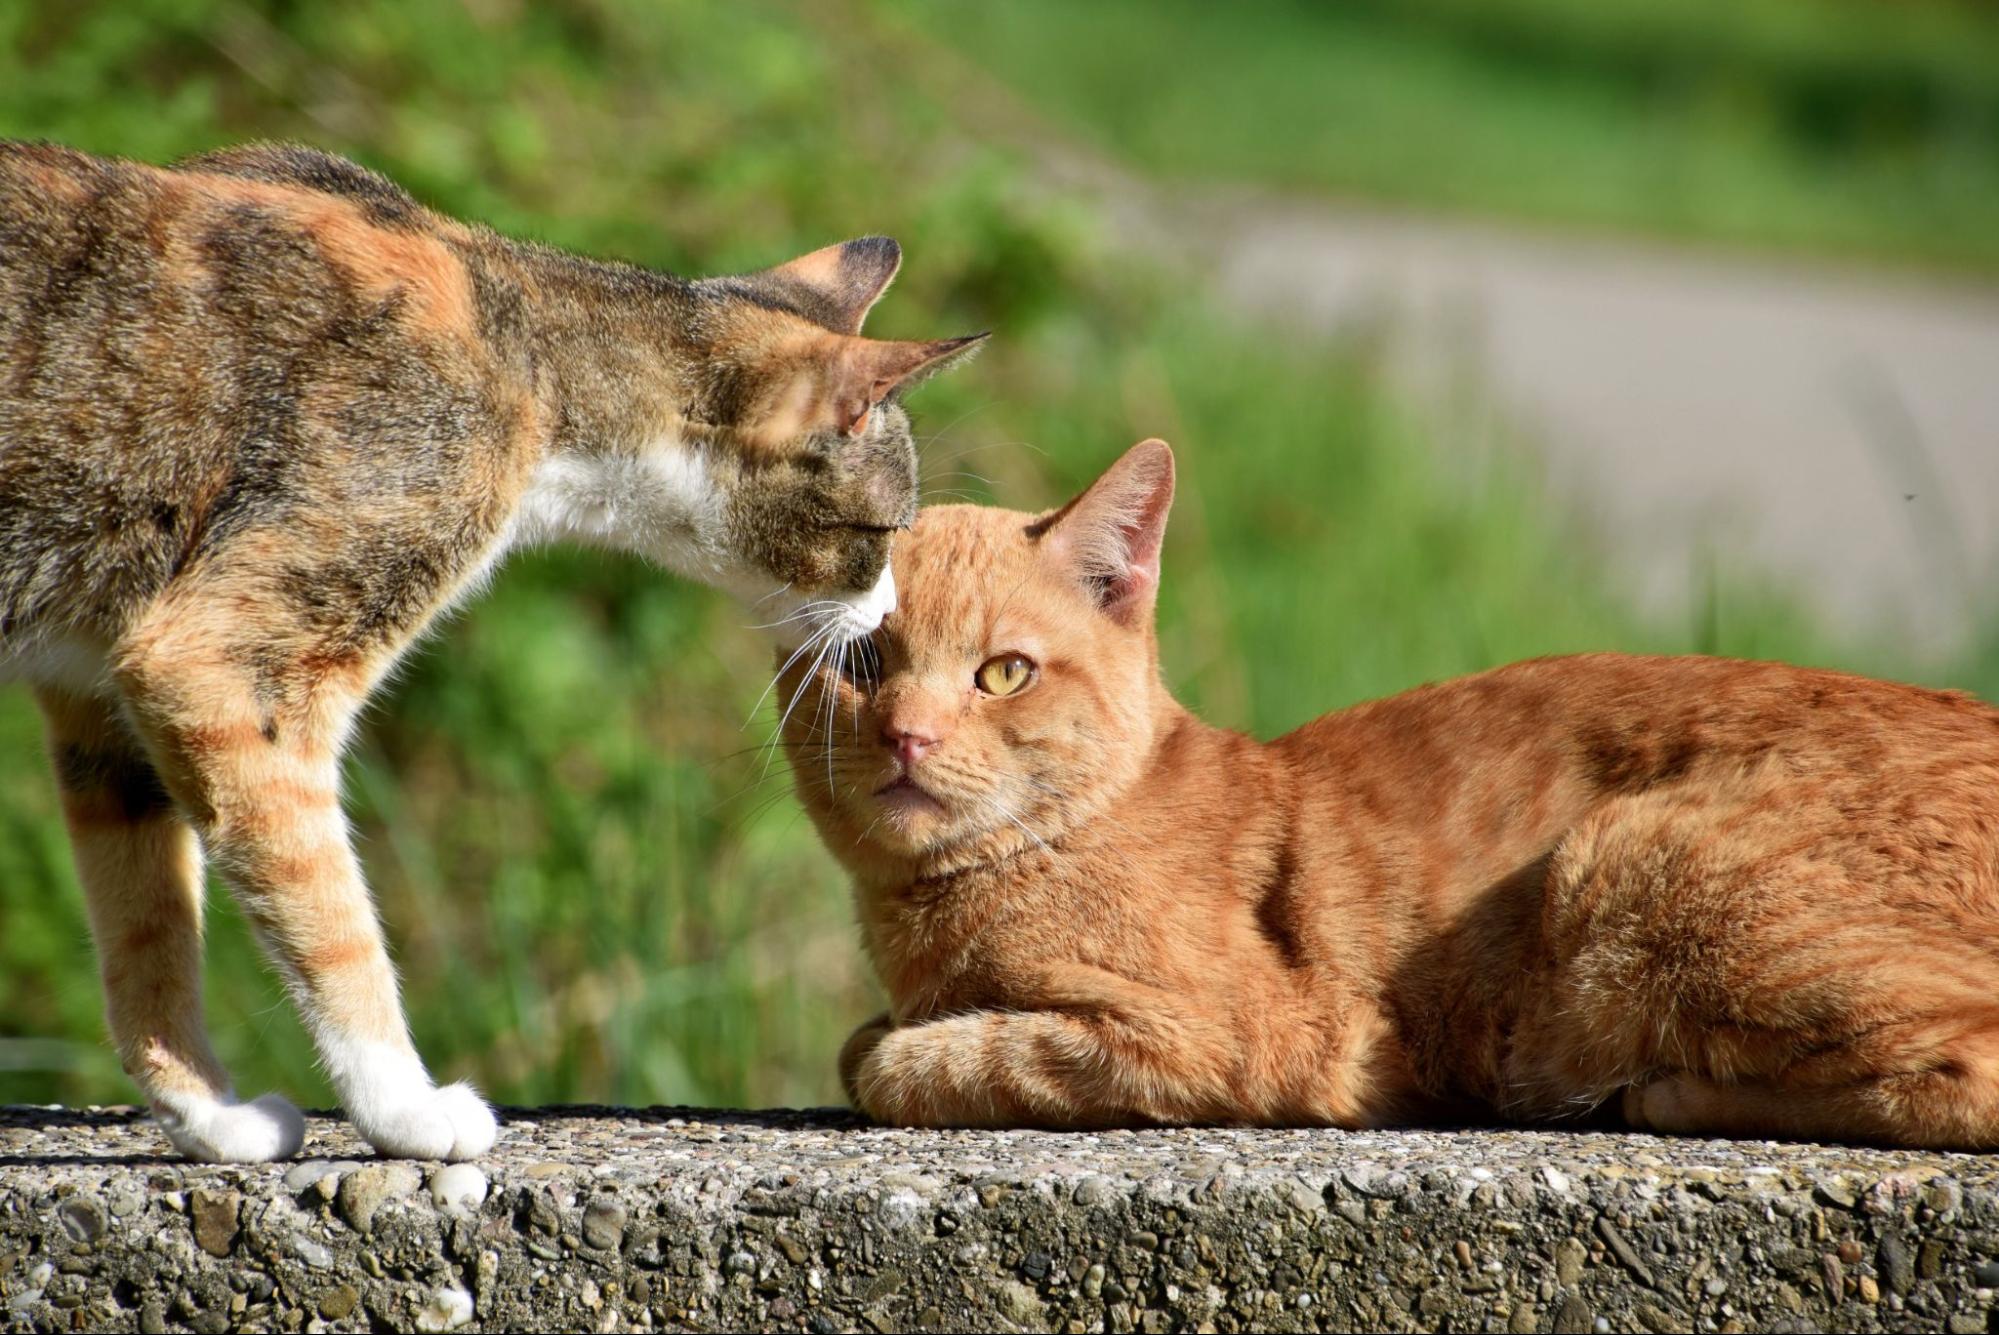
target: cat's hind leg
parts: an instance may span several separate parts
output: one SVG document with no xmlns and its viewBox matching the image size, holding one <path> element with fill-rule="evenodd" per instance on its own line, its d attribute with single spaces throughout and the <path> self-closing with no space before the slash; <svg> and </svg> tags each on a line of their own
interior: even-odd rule
<svg viewBox="0 0 1999 1335">
<path fill-rule="evenodd" d="M 398 985 L 350 839 L 338 792 L 340 749 L 373 679 L 366 662 L 353 657 L 304 662 L 299 650 L 286 657 L 283 627 L 243 626 L 258 609 L 241 600 L 185 594 L 159 609 L 122 647 L 115 674 L 162 777 L 195 826 L 289 986 L 331 1081 L 357 1131 L 381 1153 L 401 1157 L 461 1160 L 485 1153 L 498 1135 L 494 1114 L 468 1084 L 436 1086 L 413 1046 L 402 1012 Z"/>
<path fill-rule="evenodd" d="M 1869 1035 L 1850 1052 L 1813 1062 L 1777 1077 L 1729 1083 L 1686 1072 L 1666 1073 L 1627 1088 L 1622 1099 L 1625 1120 L 1635 1128 L 1680 1135 L 1755 1136 L 1977 1151 L 1999 1147 L 1999 1014 L 1967 1023 L 1965 1017 L 1939 1023 L 1903 1025 Z"/>
<path fill-rule="evenodd" d="M 205 1033 L 201 990 L 203 881 L 200 847 L 137 741 L 108 701 L 44 687 L 37 694 L 100 966 L 109 1028 L 124 1068 L 136 1081 L 169 1139 L 186 1157 L 211 1162 L 259 1162 L 291 1156 L 303 1144 L 304 1120 L 294 1106 L 275 1094 L 239 1103 Z"/>
</svg>

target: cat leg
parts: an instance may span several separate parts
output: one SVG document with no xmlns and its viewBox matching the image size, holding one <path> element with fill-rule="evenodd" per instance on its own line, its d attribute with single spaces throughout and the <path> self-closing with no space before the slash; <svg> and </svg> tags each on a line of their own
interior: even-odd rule
<svg viewBox="0 0 1999 1335">
<path fill-rule="evenodd" d="M 1625 1118 L 1634 1127 L 1673 1134 L 1863 1142 L 1936 1149 L 1989 1150 L 1999 1146 L 1999 1027 L 1962 1034 L 1941 1047 L 1919 1042 L 1909 1045 L 1916 1060 L 1904 1069 L 1824 1085 L 1795 1077 L 1726 1084 L 1686 1072 L 1670 1073 L 1627 1088 L 1623 1102 Z M 1883 1036 L 1874 1035 L 1867 1046 L 1880 1047 Z"/>
<path fill-rule="evenodd" d="M 201 982 L 203 874 L 198 844 L 136 740 L 108 702 L 46 689 L 37 692 L 100 967 L 110 1032 L 124 1068 L 139 1086 L 174 1148 L 189 1158 L 214 1162 L 259 1162 L 288 1157 L 301 1147 L 305 1128 L 299 1111 L 276 1094 L 239 1104 L 204 1030 Z"/>
<path fill-rule="evenodd" d="M 1686 1072 L 1673 1072 L 1626 1087 L 1622 1102 L 1624 1120 L 1634 1129 L 1669 1135 L 1840 1141 L 1879 1141 L 1884 1139 L 1880 1118 L 1866 1115 L 1867 1087 L 1788 1090 L 1767 1082 L 1724 1083 Z"/>
<path fill-rule="evenodd" d="M 1685 1072 L 1672 1072 L 1626 1086 L 1621 1097 L 1622 1118 L 1632 1129 L 1670 1135 L 1715 1135 L 1748 1134 L 1757 1128 L 1772 1136 L 1781 1135 L 1774 1121 L 1760 1120 L 1768 1117 L 1767 1087 L 1757 1083 L 1727 1085 Z"/>
<path fill-rule="evenodd" d="M 875 1017 L 855 1030 L 843 1044 L 838 1060 L 838 1069 L 843 1088 L 850 1102 L 857 1107 L 861 1106 L 856 1083 L 860 1065 L 879 1043 L 894 1028 L 891 1016 L 885 1013 Z"/>
<path fill-rule="evenodd" d="M 1067 1128 L 1094 1128 L 1177 1120 L 1166 1109 L 1136 1109 L 1116 1086 L 1122 1083 L 1088 1022 L 1063 1013 L 978 1011 L 887 1030 L 854 1065 L 851 1086 L 856 1107 L 878 1123 L 905 1126 L 999 1128 L 1027 1125 Z"/>
<path fill-rule="evenodd" d="M 1226 1044 L 1204 1026 L 1185 1021 L 1165 995 L 1094 970 L 1076 970 L 1107 980 L 1043 1002 L 1061 1009 L 976 1011 L 894 1028 L 874 1021 L 851 1037 L 842 1055 L 843 1075 L 857 1107 L 879 1123 L 909 1126 L 1002 1127 L 1026 1125 L 1083 1128 L 1214 1121 L 1226 1118 L 1245 1098 L 1228 1087 Z"/>
<path fill-rule="evenodd" d="M 414 1048 L 402 1015 L 398 986 L 349 837 L 338 794 L 338 751 L 370 680 L 357 668 L 325 667 L 283 706 L 269 704 L 233 653 L 221 652 L 199 632 L 218 623 L 200 607 L 182 606 L 155 620 L 153 633 L 136 635 L 122 658 L 118 679 L 168 787 L 186 811 L 286 979 L 348 1117 L 376 1150 L 391 1156 L 459 1160 L 485 1153 L 498 1134 L 492 1112 L 469 1085 L 435 1086 Z"/>
</svg>

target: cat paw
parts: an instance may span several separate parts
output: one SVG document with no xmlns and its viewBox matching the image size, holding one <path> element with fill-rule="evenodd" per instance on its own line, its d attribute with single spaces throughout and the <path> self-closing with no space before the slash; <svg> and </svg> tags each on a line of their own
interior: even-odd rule
<svg viewBox="0 0 1999 1335">
<path fill-rule="evenodd" d="M 423 1088 L 383 1106 L 347 1110 L 357 1130 L 383 1157 L 459 1161 L 480 1157 L 493 1147 L 499 1131 L 494 1113 L 470 1084 L 462 1082 L 446 1086 Z"/>
<path fill-rule="evenodd" d="M 296 1154 L 303 1144 L 305 1125 L 301 1112 L 285 1098 L 275 1094 L 267 1094 L 246 1103 L 205 1100 L 175 1109 L 155 1106 L 155 1117 L 172 1144 L 184 1156 L 193 1160 L 218 1163 L 259 1163 L 288 1158 Z"/>
<path fill-rule="evenodd" d="M 1681 1073 L 1659 1077 L 1625 1087 L 1622 1099 L 1622 1111 L 1625 1122 L 1634 1129 L 1665 1133 L 1687 1132 L 1700 1124 L 1708 1085 L 1696 1077 Z"/>
<path fill-rule="evenodd" d="M 858 1084 L 858 1076 L 863 1063 L 894 1027 L 888 1014 L 882 1014 L 860 1026 L 844 1043 L 838 1059 L 838 1069 L 844 1090 L 851 1105 L 858 1109 L 863 1106 Z"/>
</svg>

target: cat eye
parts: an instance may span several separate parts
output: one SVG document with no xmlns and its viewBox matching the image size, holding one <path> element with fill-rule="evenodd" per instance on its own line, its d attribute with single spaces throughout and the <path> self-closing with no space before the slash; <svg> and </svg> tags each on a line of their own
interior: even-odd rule
<svg viewBox="0 0 1999 1335">
<path fill-rule="evenodd" d="M 1020 654 L 1005 654 L 989 659 L 979 667 L 975 675 L 975 681 L 980 690 L 991 696 L 1007 696 L 1018 692 L 1032 680 L 1036 669 L 1031 660 Z"/>
</svg>

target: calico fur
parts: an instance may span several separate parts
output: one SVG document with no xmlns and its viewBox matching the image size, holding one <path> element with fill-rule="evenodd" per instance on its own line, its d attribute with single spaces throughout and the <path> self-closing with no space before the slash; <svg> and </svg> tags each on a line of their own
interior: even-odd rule
<svg viewBox="0 0 1999 1335">
<path fill-rule="evenodd" d="M 254 1161 L 292 1153 L 303 1125 L 281 1098 L 238 1102 L 203 1033 L 199 983 L 203 864 L 225 874 L 294 993 L 337 1092 L 362 1135 L 385 1154 L 464 1159 L 492 1144 L 494 1118 L 468 1086 L 435 1087 L 415 1051 L 338 799 L 338 759 L 360 707 L 403 650 L 516 545 L 562 539 L 616 547 L 743 596 L 796 640 L 841 642 L 872 629 L 895 599 L 887 545 L 914 514 L 916 458 L 900 393 L 979 341 L 885 342 L 860 337 L 862 319 L 900 264 L 896 243 L 877 236 L 825 249 L 759 274 L 697 281 L 527 245 L 431 212 L 382 176 L 308 147 L 250 144 L 163 168 L 38 144 L 0 142 L 0 676 L 29 681 L 42 706 L 120 1055 L 178 1148 L 199 1159 Z"/>
<path fill-rule="evenodd" d="M 798 790 L 829 847 L 852 872 L 863 939 L 891 1006 L 847 1043 L 840 1064 L 855 1104 L 880 1121 L 903 1125 L 1101 1127 L 1191 1122 L 1364 1127 L 1449 1120 L 1549 1122 L 1601 1111 L 1647 1129 L 1981 1149 L 1999 1146 L 1999 712 L 1966 696 L 1773 663 L 1597 654 L 1526 662 L 1339 711 L 1267 744 L 1200 722 L 1161 683 L 1152 617 L 1173 460 L 1163 444 L 1146 442 L 1064 510 L 1043 517 L 972 506 L 927 509 L 894 555 L 903 602 L 874 635 L 866 671 L 816 674 L 786 730 Z M 1031 684 L 1010 696 L 980 689 L 980 664 L 1017 653 L 1035 664 Z"/>
</svg>

